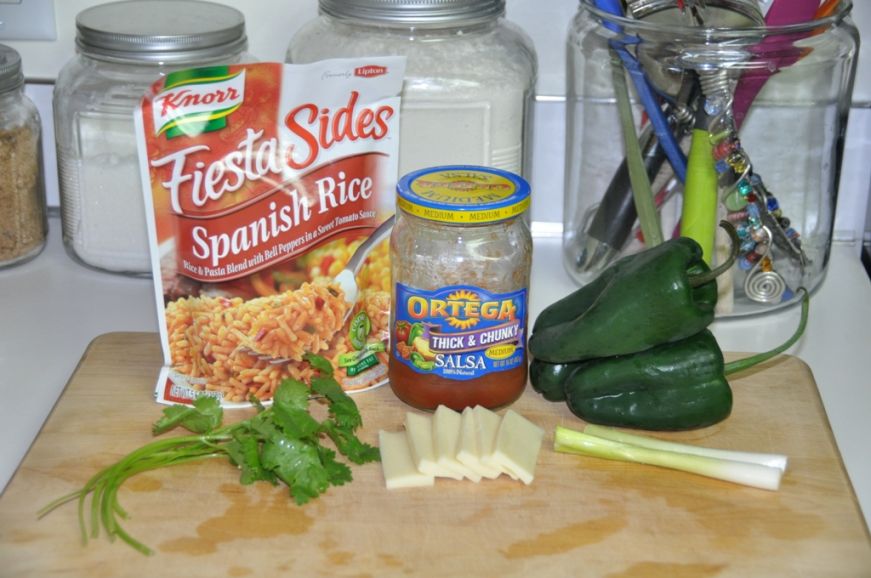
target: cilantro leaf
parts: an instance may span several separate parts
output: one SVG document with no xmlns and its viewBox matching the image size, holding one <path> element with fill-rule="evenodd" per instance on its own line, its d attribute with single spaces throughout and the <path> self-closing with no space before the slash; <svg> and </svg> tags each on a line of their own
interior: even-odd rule
<svg viewBox="0 0 871 578">
<path fill-rule="evenodd" d="M 322 356 L 311 353 L 306 353 L 303 357 L 309 364 L 320 372 L 323 376 L 332 376 L 334 371 L 332 362 Z"/>
<path fill-rule="evenodd" d="M 260 399 L 253 394 L 249 395 L 249 402 L 254 406 L 258 413 L 262 412 L 266 409 Z"/>
<path fill-rule="evenodd" d="M 274 484 L 276 483 L 275 475 L 263 467 L 260 456 L 260 443 L 258 439 L 250 434 L 236 432 L 231 440 L 223 446 L 231 461 L 241 469 L 240 484 L 248 485 L 258 481 L 267 481 Z"/>
<path fill-rule="evenodd" d="M 331 376 L 316 376 L 311 379 L 311 386 L 312 392 L 322 395 L 331 402 L 346 396 L 347 395 L 342 389 L 339 383 Z"/>
<path fill-rule="evenodd" d="M 320 429 L 320 424 L 309 412 L 309 398 L 310 392 L 308 386 L 299 381 L 289 379 L 283 381 L 276 390 L 273 400 L 272 412 L 275 424 L 281 429 L 283 434 L 289 438 L 300 439 L 306 438 L 316 435 Z"/>
<path fill-rule="evenodd" d="M 284 407 L 292 407 L 307 410 L 309 401 L 310 392 L 308 386 L 302 382 L 294 379 L 285 379 L 277 387 L 273 397 L 273 407 L 281 406 Z"/>
<path fill-rule="evenodd" d="M 327 434 L 333 442 L 340 453 L 346 457 L 352 462 L 358 465 L 381 460 L 380 449 L 363 442 L 352 432 L 346 429 L 340 427 L 334 422 L 327 421 L 323 425 Z"/>
<path fill-rule="evenodd" d="M 330 405 L 329 412 L 331 416 L 339 426 L 353 431 L 362 425 L 362 419 L 360 415 L 358 407 L 351 397 L 345 392 L 334 378 L 330 377 L 313 377 L 311 381 L 312 391 L 322 395 L 327 399 Z"/>
<path fill-rule="evenodd" d="M 321 459 L 321 461 L 328 475 L 331 484 L 336 486 L 343 485 L 348 482 L 352 481 L 352 476 L 350 468 L 347 465 L 336 460 L 336 454 L 333 450 L 318 445 L 318 449 Z"/>
<path fill-rule="evenodd" d="M 342 485 L 352 480 L 352 471 L 348 464 L 338 460 L 338 454 L 357 464 L 380 460 L 380 450 L 361 441 L 354 432 L 363 422 L 356 404 L 332 376 L 332 366 L 321 356 L 306 356 L 319 373 L 310 386 L 297 380 L 286 380 L 276 389 L 271 406 L 267 407 L 255 398 L 250 399 L 258 412 L 248 419 L 221 427 L 223 411 L 217 397 L 200 396 L 189 406 L 180 405 L 164 408 L 162 417 L 153 424 L 153 434 L 158 435 L 181 425 L 198 435 L 156 440 L 143 446 L 115 464 L 102 469 L 79 491 L 60 498 L 43 508 L 42 515 L 77 497 L 82 501 L 90 494 L 92 515 L 87 517 L 85 507 L 79 510 L 80 524 L 87 534 L 96 535 L 98 527 L 103 526 L 109 535 L 119 537 L 142 553 L 151 553 L 150 549 L 122 530 L 118 518 L 125 515 L 117 501 L 118 489 L 130 473 L 160 468 L 223 454 L 240 470 L 240 483 L 245 485 L 264 480 L 274 485 L 280 481 L 286 484 L 295 502 L 302 505 L 324 493 L 331 485 Z M 328 403 L 328 417 L 321 423 L 309 412 L 312 391 Z M 329 448 L 321 444 L 327 436 L 333 442 Z"/>
<path fill-rule="evenodd" d="M 299 440 L 282 438 L 278 440 L 270 440 L 263 444 L 261 456 L 263 465 L 289 486 L 296 503 L 301 505 L 325 492 L 329 486 L 329 475 L 321 462 L 318 450 L 316 445 Z"/>
<path fill-rule="evenodd" d="M 271 408 L 261 413 L 257 414 L 245 422 L 240 423 L 240 427 L 244 425 L 245 430 L 262 440 L 278 438 L 282 435 L 275 423 L 272 416 L 272 409 Z"/>
<path fill-rule="evenodd" d="M 218 400 L 210 396 L 202 396 L 195 399 L 191 406 L 175 405 L 164 408 L 162 417 L 157 420 L 152 426 L 153 435 L 159 435 L 180 425 L 194 433 L 207 433 L 220 426 L 223 416 L 223 411 Z"/>
<path fill-rule="evenodd" d="M 275 424 L 279 427 L 285 437 L 298 440 L 309 439 L 317 435 L 321 429 L 321 425 L 307 410 L 294 407 L 276 406 L 273 407 L 273 412 Z"/>
</svg>

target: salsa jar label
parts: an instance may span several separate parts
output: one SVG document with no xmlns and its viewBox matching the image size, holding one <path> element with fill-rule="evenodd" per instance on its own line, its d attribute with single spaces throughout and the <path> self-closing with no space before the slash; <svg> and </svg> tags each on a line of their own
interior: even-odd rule
<svg viewBox="0 0 871 578">
<path fill-rule="evenodd" d="M 392 329 L 392 354 L 395 359 L 421 374 L 433 374 L 451 380 L 472 380 L 492 372 L 511 370 L 524 363 L 524 356 L 527 304 L 527 289 L 506 293 L 492 293 L 477 287 L 464 285 L 447 287 L 432 291 L 419 290 L 397 282 L 396 287 L 396 314 Z"/>
</svg>

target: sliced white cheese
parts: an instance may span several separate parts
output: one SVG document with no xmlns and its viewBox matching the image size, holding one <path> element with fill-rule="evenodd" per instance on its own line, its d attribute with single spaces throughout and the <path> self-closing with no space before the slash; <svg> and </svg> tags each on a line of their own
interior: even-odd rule
<svg viewBox="0 0 871 578">
<path fill-rule="evenodd" d="M 508 410 L 503 417 L 496 436 L 494 449 L 491 461 L 503 468 L 512 472 L 527 485 L 533 481 L 536 464 L 544 435 L 544 430 L 519 414 L 512 410 Z"/>
<path fill-rule="evenodd" d="M 478 434 L 474 410 L 470 406 L 464 409 L 461 415 L 460 435 L 457 445 L 457 452 L 456 457 L 459 462 L 483 478 L 494 479 L 498 477 L 502 472 L 498 468 L 486 465 L 482 463 L 478 440 Z"/>
<path fill-rule="evenodd" d="M 479 449 L 480 461 L 485 466 L 498 469 L 502 472 L 507 474 L 513 479 L 518 479 L 514 473 L 493 460 L 493 455 L 495 448 L 496 437 L 502 418 L 494 412 L 482 406 L 476 406 L 473 408 Z"/>
<path fill-rule="evenodd" d="M 457 458 L 457 451 L 462 418 L 459 413 L 443 405 L 439 405 L 436 409 L 433 416 L 433 436 L 436 461 L 438 467 L 446 471 L 454 471 L 477 483 L 481 481 L 481 476 L 473 470 L 463 465 Z"/>
<path fill-rule="evenodd" d="M 406 432 L 413 462 L 418 470 L 425 474 L 438 477 L 447 477 L 459 480 L 463 478 L 462 473 L 450 470 L 439 465 L 435 452 L 433 436 L 433 421 L 432 416 L 413 412 L 407 412 L 405 422 Z"/>
<path fill-rule="evenodd" d="M 434 477 L 419 471 L 414 462 L 408 442 L 408 438 L 405 432 L 389 432 L 381 430 L 379 434 L 379 442 L 381 457 L 381 463 L 387 489 L 393 489 L 434 486 Z"/>
</svg>

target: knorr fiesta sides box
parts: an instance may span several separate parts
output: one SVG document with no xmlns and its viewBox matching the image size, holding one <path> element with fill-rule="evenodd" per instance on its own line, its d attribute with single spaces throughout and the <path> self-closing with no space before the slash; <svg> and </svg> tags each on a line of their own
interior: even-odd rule
<svg viewBox="0 0 871 578">
<path fill-rule="evenodd" d="M 207 67 L 173 72 L 154 85 L 137 112 L 137 129 L 164 361 L 155 394 L 161 403 L 186 403 L 203 394 L 218 397 L 225 406 L 270 400 L 277 385 L 287 377 L 306 381 L 315 372 L 306 357 L 313 353 L 332 361 L 338 382 L 348 391 L 361 391 L 386 382 L 390 287 L 388 236 L 392 222 L 398 166 L 399 106 L 405 59 L 398 57 L 328 60 L 305 65 L 266 63 Z"/>
</svg>

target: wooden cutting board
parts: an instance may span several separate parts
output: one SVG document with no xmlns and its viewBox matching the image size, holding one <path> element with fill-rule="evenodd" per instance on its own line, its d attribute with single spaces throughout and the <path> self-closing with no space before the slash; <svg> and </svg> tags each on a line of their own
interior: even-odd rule
<svg viewBox="0 0 871 578">
<path fill-rule="evenodd" d="M 240 487 L 236 470 L 223 461 L 182 466 L 136 476 L 121 490 L 120 501 L 130 514 L 126 529 L 158 552 L 149 558 L 102 537 L 83 546 L 79 538 L 75 505 L 70 504 L 39 521 L 34 512 L 54 498 L 77 489 L 97 470 L 152 439 L 149 426 L 162 412 L 151 396 L 161 358 L 156 334 L 122 333 L 101 336 L 91 344 L 52 414 L 0 500 L 0 573 L 4 576 L 79 576 L 91 578 L 133 576 L 431 576 L 582 576 L 663 578 L 748 577 L 871 577 L 871 541 L 833 439 L 812 375 L 800 359 L 784 356 L 734 381 L 735 408 L 729 420 L 708 429 L 662 436 L 707 446 L 784 453 L 791 459 L 780 492 L 769 492 L 657 468 L 554 453 L 551 448 L 554 425 L 583 426 L 562 404 L 547 403 L 530 390 L 513 407 L 545 428 L 547 433 L 532 486 L 505 479 L 476 483 L 438 480 L 434 488 L 386 491 L 378 463 L 354 468 L 354 483 L 335 489 L 304 507 L 295 506 L 284 488 L 262 484 Z M 378 429 L 399 430 L 406 409 L 386 387 L 356 396 L 366 424 L 360 436 L 374 444 Z M 234 412 L 227 420 L 242 419 L 243 412 Z"/>
</svg>

